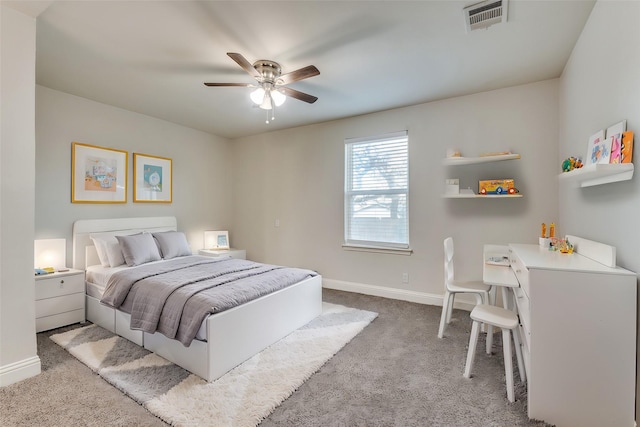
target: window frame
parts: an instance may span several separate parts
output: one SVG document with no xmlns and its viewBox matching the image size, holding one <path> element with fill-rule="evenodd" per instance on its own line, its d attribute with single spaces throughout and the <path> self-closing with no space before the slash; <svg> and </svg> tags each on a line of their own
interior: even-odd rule
<svg viewBox="0 0 640 427">
<path fill-rule="evenodd" d="M 403 131 L 365 137 L 345 139 L 345 152 L 344 201 L 343 209 L 344 219 L 343 239 L 344 237 L 343 248 L 349 250 L 403 254 L 407 255 L 411 253 L 410 242 L 409 199 L 409 139 L 408 130 Z M 403 139 L 404 147 L 406 154 L 406 169 L 403 176 L 406 183 L 404 187 L 366 189 L 362 190 L 353 190 L 353 164 L 352 147 L 361 144 L 372 144 L 391 141 L 395 139 Z M 406 241 L 400 242 L 354 239 L 352 233 L 352 197 L 359 194 L 378 195 L 387 195 L 391 196 L 404 195 L 405 213 L 402 234 L 406 235 Z"/>
</svg>

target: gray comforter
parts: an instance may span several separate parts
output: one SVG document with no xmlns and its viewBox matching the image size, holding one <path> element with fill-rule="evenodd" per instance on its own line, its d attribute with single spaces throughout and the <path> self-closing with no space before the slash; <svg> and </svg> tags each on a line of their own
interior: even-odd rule
<svg viewBox="0 0 640 427">
<path fill-rule="evenodd" d="M 188 346 L 194 338 L 202 322 L 208 315 L 223 311 L 286 287 L 317 274 L 311 270 L 270 265 L 225 257 L 216 258 L 197 256 L 190 256 L 172 259 L 159 263 L 146 264 L 116 272 L 110 278 L 100 302 L 131 314 L 131 328 L 150 333 L 159 332 L 170 338 L 179 340 L 183 345 Z"/>
</svg>

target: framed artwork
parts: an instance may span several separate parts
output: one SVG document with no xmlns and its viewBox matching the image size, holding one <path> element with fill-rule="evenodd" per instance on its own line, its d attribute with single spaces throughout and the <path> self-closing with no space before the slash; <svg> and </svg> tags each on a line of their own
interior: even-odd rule
<svg viewBox="0 0 640 427">
<path fill-rule="evenodd" d="M 205 231 L 204 235 L 205 245 L 205 249 L 230 249 L 228 231 Z"/>
<path fill-rule="evenodd" d="M 172 159 L 144 154 L 133 153 L 134 173 L 134 202 L 163 203 L 172 203 Z"/>
<path fill-rule="evenodd" d="M 72 203 L 127 203 L 128 152 L 114 149 L 73 142 L 72 147 Z"/>
</svg>

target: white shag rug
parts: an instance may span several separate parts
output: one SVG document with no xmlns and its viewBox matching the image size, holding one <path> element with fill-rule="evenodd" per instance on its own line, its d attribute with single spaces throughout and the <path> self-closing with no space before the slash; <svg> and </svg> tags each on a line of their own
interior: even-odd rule
<svg viewBox="0 0 640 427">
<path fill-rule="evenodd" d="M 173 426 L 216 426 L 253 427 L 257 425 L 376 317 L 376 313 L 323 302 L 323 313 L 312 321 L 246 361 L 215 381 L 210 383 L 162 358 L 98 326 L 92 325 L 51 336 L 52 340 L 64 348 L 110 383 L 138 402 L 155 415 Z"/>
</svg>

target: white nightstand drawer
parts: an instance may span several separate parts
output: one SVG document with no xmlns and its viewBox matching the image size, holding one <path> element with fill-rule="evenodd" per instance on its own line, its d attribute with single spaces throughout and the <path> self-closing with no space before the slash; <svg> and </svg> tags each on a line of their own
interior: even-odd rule
<svg viewBox="0 0 640 427">
<path fill-rule="evenodd" d="M 74 294 L 37 300 L 35 302 L 35 306 L 36 318 L 39 318 L 52 315 L 82 309 L 84 312 L 84 300 L 85 296 L 84 293 L 76 293 Z"/>
<path fill-rule="evenodd" d="M 77 273 L 78 272 L 72 274 L 56 273 L 46 276 L 40 277 L 36 277 L 35 284 L 35 300 L 54 297 L 76 293 L 84 293 L 85 289 L 84 276 L 83 272 Z"/>
<path fill-rule="evenodd" d="M 44 317 L 36 319 L 36 332 L 40 332 L 48 330 L 75 323 L 84 322 L 84 308 L 81 309 L 67 312 L 49 316 Z"/>
</svg>

